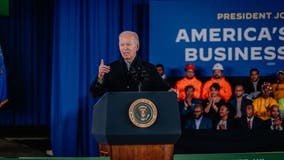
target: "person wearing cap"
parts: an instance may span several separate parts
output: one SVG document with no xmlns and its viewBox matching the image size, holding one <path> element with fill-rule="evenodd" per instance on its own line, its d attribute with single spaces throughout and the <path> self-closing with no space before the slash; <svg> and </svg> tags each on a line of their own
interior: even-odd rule
<svg viewBox="0 0 284 160">
<path fill-rule="evenodd" d="M 185 77 L 184 77 L 176 82 L 175 87 L 174 87 L 177 93 L 178 99 L 178 101 L 184 100 L 186 96 L 185 91 L 185 87 L 189 85 L 194 86 L 194 89 L 193 98 L 200 99 L 202 87 L 202 82 L 196 78 L 195 73 L 195 66 L 192 64 L 187 64 L 185 67 Z"/>
<path fill-rule="evenodd" d="M 213 69 L 213 75 L 210 80 L 209 80 L 206 82 L 205 83 L 202 90 L 202 94 L 201 98 L 204 100 L 208 98 L 210 95 L 210 87 L 213 83 L 217 83 L 221 87 L 220 89 L 219 96 L 225 100 L 227 103 L 230 98 L 232 94 L 232 89 L 230 84 L 225 78 L 223 75 L 223 71 L 224 69 L 222 65 L 223 64 L 217 63 L 213 66 L 212 71 Z"/>
<path fill-rule="evenodd" d="M 277 72 L 277 82 L 272 85 L 272 87 L 273 97 L 278 101 L 282 98 L 284 98 L 284 70 L 281 70 Z"/>
<path fill-rule="evenodd" d="M 268 82 L 264 82 L 262 86 L 262 92 L 261 96 L 255 99 L 254 99 L 253 103 L 254 109 L 254 114 L 261 119 L 265 121 L 266 120 L 270 118 L 270 108 L 274 105 L 278 105 L 277 101 L 271 96 L 272 90 L 271 84 Z"/>
</svg>

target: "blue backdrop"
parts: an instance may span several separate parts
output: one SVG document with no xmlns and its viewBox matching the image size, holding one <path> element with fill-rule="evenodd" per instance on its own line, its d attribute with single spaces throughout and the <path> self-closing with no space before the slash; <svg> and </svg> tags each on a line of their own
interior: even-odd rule
<svg viewBox="0 0 284 160">
<path fill-rule="evenodd" d="M 9 103 L 0 109 L 0 125 L 18 125 L 50 125 L 50 109 L 51 65 L 52 47 L 51 49 L 52 35 L 52 15 L 52 3 L 48 1 L 26 0 L 21 1 L 15 0 L 10 0 L 10 16 L 0 16 L 0 40 L 6 65 L 7 75 Z"/>
<path fill-rule="evenodd" d="M 219 62 L 223 64 L 225 68 L 225 76 L 248 76 L 250 68 L 258 68 L 263 76 L 268 76 L 276 73 L 279 69 L 283 69 L 284 53 L 284 12 L 283 10 L 284 2 L 277 0 L 229 0 L 218 0 L 220 1 L 204 0 L 200 1 L 196 0 L 183 1 L 175 0 L 171 1 L 154 1 L 150 3 L 150 49 L 149 53 L 151 62 L 165 64 L 165 67 L 168 71 L 167 75 L 176 76 L 183 76 L 185 63 L 194 63 L 197 67 L 201 76 L 212 76 L 211 69 L 215 62 Z"/>
<path fill-rule="evenodd" d="M 136 31 L 140 35 L 141 47 L 139 53 L 144 60 L 148 60 L 149 56 L 148 51 L 149 35 L 149 0 L 52 0 L 10 0 L 10 17 L 0 17 L 0 41 L 2 48 L 7 70 L 9 103 L 0 109 L 0 125 L 50 125 L 51 129 L 52 148 L 56 156 L 97 156 L 97 146 L 91 134 L 91 119 L 92 107 L 96 100 L 90 97 L 89 88 L 90 84 L 97 74 L 98 65 L 102 57 L 107 64 L 120 56 L 118 49 L 118 34 L 124 30 L 131 30 Z"/>
</svg>

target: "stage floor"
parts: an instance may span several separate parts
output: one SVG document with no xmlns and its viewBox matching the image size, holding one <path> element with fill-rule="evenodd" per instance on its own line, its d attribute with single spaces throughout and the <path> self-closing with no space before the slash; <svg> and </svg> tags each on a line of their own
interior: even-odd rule
<svg viewBox="0 0 284 160">
<path fill-rule="evenodd" d="M 30 157 L 47 157 L 49 156 L 45 152 L 51 148 L 50 141 L 50 135 L 48 127 L 28 127 L 24 126 L 26 127 L 0 127 L 1 132 L 0 133 L 0 157 L 3 158 Z"/>
</svg>

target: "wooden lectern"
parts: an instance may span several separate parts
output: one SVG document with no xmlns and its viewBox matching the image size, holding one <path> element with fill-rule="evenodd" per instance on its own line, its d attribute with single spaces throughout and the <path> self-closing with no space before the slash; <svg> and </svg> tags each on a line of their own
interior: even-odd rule
<svg viewBox="0 0 284 160">
<path fill-rule="evenodd" d="M 173 160 L 174 145 L 180 136 L 181 134 L 180 119 L 176 94 L 168 92 L 109 92 L 102 96 L 102 98 L 94 105 L 93 117 L 92 132 L 96 140 L 99 144 L 100 156 L 110 156 L 112 160 Z M 139 116 L 149 117 L 156 117 L 155 121 L 149 126 L 144 126 L 149 123 L 151 120 L 150 118 L 148 122 L 146 118 L 140 121 Z M 136 124 L 135 117 L 139 117 Z M 152 108 L 153 104 L 156 108 L 156 110 Z"/>
</svg>

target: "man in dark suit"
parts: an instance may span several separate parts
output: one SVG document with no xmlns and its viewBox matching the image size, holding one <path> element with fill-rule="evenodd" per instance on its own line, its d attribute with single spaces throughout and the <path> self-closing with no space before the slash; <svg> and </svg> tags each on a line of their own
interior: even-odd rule
<svg viewBox="0 0 284 160">
<path fill-rule="evenodd" d="M 193 113 L 193 119 L 186 120 L 184 124 L 184 130 L 192 130 L 207 129 L 211 129 L 212 127 L 212 121 L 208 118 L 203 116 L 204 110 L 201 104 L 197 104 L 194 106 Z"/>
<path fill-rule="evenodd" d="M 236 119 L 241 118 L 246 113 L 245 109 L 247 104 L 251 103 L 251 101 L 244 96 L 244 89 L 243 85 L 239 84 L 235 86 L 234 91 L 234 95 L 230 100 L 229 102 L 232 108 L 232 116 Z"/>
<path fill-rule="evenodd" d="M 170 89 L 170 88 L 162 79 L 157 72 L 155 66 L 147 62 L 141 60 L 140 56 L 137 56 L 137 52 L 139 48 L 139 39 L 138 35 L 134 32 L 130 31 L 125 31 L 119 34 L 119 47 L 122 59 L 113 62 L 108 65 L 105 65 L 102 59 L 99 67 L 99 71 L 98 75 L 96 79 L 92 84 L 90 90 L 94 97 L 100 96 L 106 92 L 111 91 L 166 91 Z"/>
<path fill-rule="evenodd" d="M 216 130 L 233 130 L 235 127 L 235 123 L 234 119 L 231 118 L 230 113 L 232 109 L 230 108 L 232 108 L 229 103 L 226 103 L 221 105 L 218 112 L 219 116 L 219 122 L 218 120 L 217 124 L 214 124 L 214 128 L 216 125 Z"/>
<path fill-rule="evenodd" d="M 254 115 L 254 109 L 253 104 L 247 104 L 245 110 L 246 110 L 246 114 L 242 116 L 239 120 L 239 128 L 242 130 L 258 130 L 263 128 L 263 121 L 259 118 L 255 116 Z"/>
<path fill-rule="evenodd" d="M 261 87 L 264 81 L 260 78 L 259 70 L 255 68 L 252 68 L 250 71 L 250 78 L 244 82 L 245 93 L 248 94 L 247 98 L 252 100 L 256 98 L 259 94 L 260 96 L 261 90 L 262 92 L 262 87 Z"/>
<path fill-rule="evenodd" d="M 280 117 L 280 113 L 279 106 L 275 105 L 273 105 L 270 109 L 271 118 L 267 120 L 264 122 L 265 124 L 266 129 L 273 131 L 283 131 L 284 125 L 282 118 Z"/>
<path fill-rule="evenodd" d="M 98 75 L 96 79 L 91 83 L 90 91 L 93 97 L 97 97 L 102 96 L 105 92 L 118 91 L 166 91 L 171 89 L 161 78 L 156 70 L 155 66 L 147 62 L 141 60 L 139 56 L 137 56 L 137 52 L 139 48 L 139 39 L 138 35 L 134 32 L 130 31 L 125 31 L 119 34 L 119 48 L 121 55 L 121 59 L 113 62 L 108 65 L 105 65 L 102 59 L 99 68 Z M 99 149 L 107 153 L 110 153 L 109 146 L 104 144 L 100 144 Z"/>
</svg>

